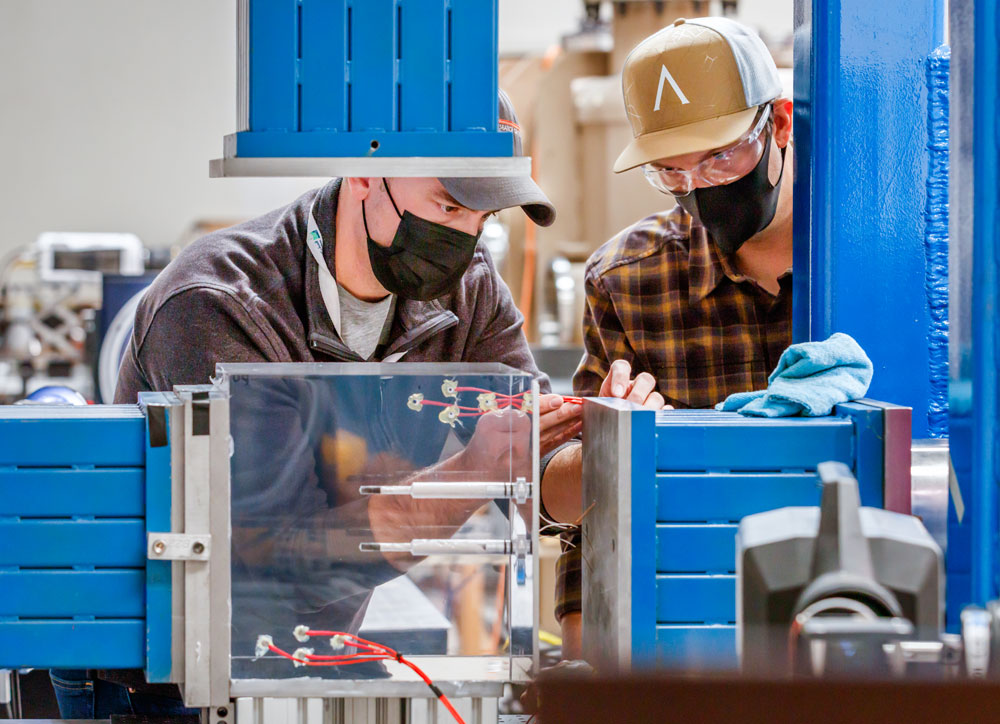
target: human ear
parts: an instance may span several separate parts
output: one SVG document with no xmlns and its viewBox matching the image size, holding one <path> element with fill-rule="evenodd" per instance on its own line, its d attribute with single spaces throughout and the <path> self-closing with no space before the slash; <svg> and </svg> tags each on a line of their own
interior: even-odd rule
<svg viewBox="0 0 1000 724">
<path fill-rule="evenodd" d="M 780 148 L 784 148 L 789 142 L 792 133 L 793 103 L 790 99 L 782 98 L 773 102 L 773 111 L 774 125 L 773 138 L 776 145 Z"/>
<path fill-rule="evenodd" d="M 344 179 L 347 184 L 349 192 L 356 201 L 361 202 L 369 198 L 376 184 L 379 179 L 374 178 L 354 177 L 348 177 Z"/>
</svg>

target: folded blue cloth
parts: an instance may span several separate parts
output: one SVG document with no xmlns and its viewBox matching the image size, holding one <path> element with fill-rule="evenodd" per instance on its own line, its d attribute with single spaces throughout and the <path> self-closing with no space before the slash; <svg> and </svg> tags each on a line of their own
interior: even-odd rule
<svg viewBox="0 0 1000 724">
<path fill-rule="evenodd" d="M 873 365 L 863 350 L 853 338 L 844 333 L 835 333 L 825 341 L 801 343 L 790 346 L 782 353 L 777 366 L 768 378 L 768 389 L 731 395 L 723 402 L 716 405 L 717 410 L 741 412 L 739 414 L 766 417 L 802 416 L 821 416 L 830 414 L 836 404 L 864 397 L 869 387 L 873 373 Z"/>
</svg>

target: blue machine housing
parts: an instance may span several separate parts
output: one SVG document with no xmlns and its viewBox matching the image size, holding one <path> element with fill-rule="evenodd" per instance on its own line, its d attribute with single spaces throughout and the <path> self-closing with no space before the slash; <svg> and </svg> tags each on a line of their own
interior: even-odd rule
<svg viewBox="0 0 1000 724">
<path fill-rule="evenodd" d="M 170 562 L 146 562 L 146 535 L 149 530 L 169 530 L 171 479 L 170 443 L 151 448 L 148 417 L 137 406 L 23 406 L 0 407 L 0 668 L 145 668 L 150 681 L 165 681 L 170 674 L 171 576 Z"/>
<path fill-rule="evenodd" d="M 584 519 L 585 546 L 599 534 L 588 523 L 607 528 L 597 509 L 605 503 L 591 493 L 590 485 L 613 485 L 608 478 L 588 482 L 587 471 L 605 467 L 613 477 L 623 468 L 630 471 L 619 484 L 618 497 L 626 508 L 615 523 L 621 528 L 616 552 L 584 550 L 589 562 L 584 571 L 584 646 L 618 647 L 620 661 L 627 660 L 632 667 L 728 668 L 737 666 L 735 537 L 739 521 L 746 515 L 788 506 L 818 506 L 821 492 L 816 465 L 829 460 L 845 463 L 858 479 L 863 506 L 883 507 L 886 462 L 884 410 L 861 402 L 839 405 L 831 417 L 755 419 L 711 410 L 654 412 L 642 410 L 620 411 L 630 417 L 625 440 L 619 440 L 618 450 L 628 451 L 625 466 L 601 461 L 589 468 L 587 456 L 602 452 L 584 450 L 584 508 L 596 504 Z M 620 587 L 618 610 L 608 617 L 630 622 L 629 638 L 587 642 L 588 626 L 607 627 L 615 623 L 588 620 L 588 608 L 602 610 L 600 601 L 592 605 L 587 597 L 603 595 L 593 589 L 588 576 L 609 591 L 607 571 L 595 571 L 600 566 L 615 566 Z"/>
<path fill-rule="evenodd" d="M 498 129 L 498 17 L 497 0 L 450 2 L 446 0 L 243 0 L 240 7 L 241 101 L 244 127 L 235 136 L 235 157 L 512 157 L 514 152 L 512 135 Z"/>
</svg>

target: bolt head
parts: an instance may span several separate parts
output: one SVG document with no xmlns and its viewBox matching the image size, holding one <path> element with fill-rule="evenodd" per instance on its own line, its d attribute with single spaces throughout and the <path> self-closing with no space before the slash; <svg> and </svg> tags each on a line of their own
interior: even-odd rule
<svg viewBox="0 0 1000 724">
<path fill-rule="evenodd" d="M 153 544 L 152 549 L 155 554 L 159 555 L 163 554 L 166 548 L 165 542 L 161 540 L 156 540 Z"/>
<path fill-rule="evenodd" d="M 199 541 L 194 543 L 192 547 L 192 551 L 196 554 L 202 554 L 205 550 L 205 545 Z"/>
</svg>

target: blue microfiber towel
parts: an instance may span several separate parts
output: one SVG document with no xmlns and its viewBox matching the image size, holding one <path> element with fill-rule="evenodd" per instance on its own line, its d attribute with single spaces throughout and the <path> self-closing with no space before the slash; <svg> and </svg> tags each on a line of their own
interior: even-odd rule
<svg viewBox="0 0 1000 724">
<path fill-rule="evenodd" d="M 716 410 L 737 411 L 744 415 L 767 417 L 801 416 L 822 416 L 830 414 L 836 404 L 864 397 L 869 387 L 873 373 L 873 365 L 863 350 L 853 338 L 844 333 L 835 333 L 824 341 L 795 344 L 786 349 L 768 380 L 768 389 L 731 395 L 723 402 L 716 405 Z"/>
</svg>

